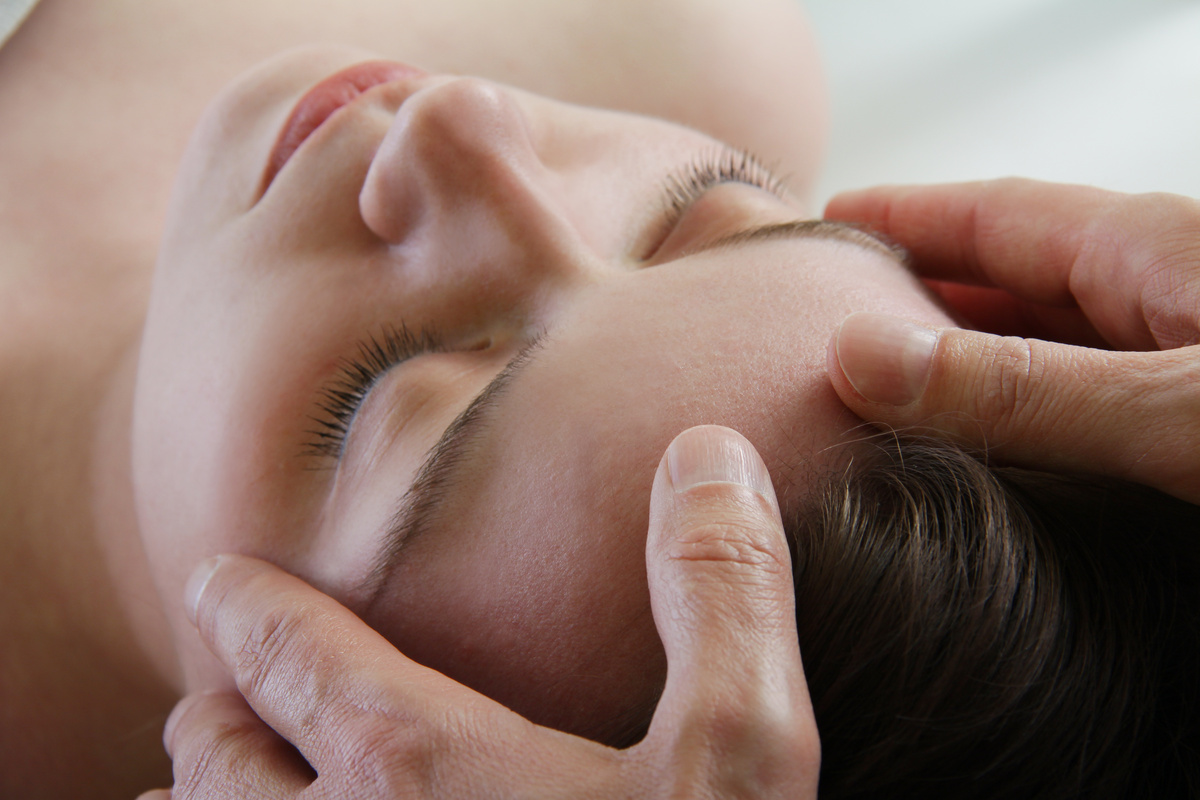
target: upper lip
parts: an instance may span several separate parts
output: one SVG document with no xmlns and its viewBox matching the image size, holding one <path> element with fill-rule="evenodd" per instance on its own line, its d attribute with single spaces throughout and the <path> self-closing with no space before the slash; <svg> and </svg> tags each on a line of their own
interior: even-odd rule
<svg viewBox="0 0 1200 800">
<path fill-rule="evenodd" d="M 265 192 L 285 164 L 311 134 L 336 112 L 354 101 L 361 95 L 375 86 L 424 75 L 423 70 L 394 61 L 373 60 L 352 65 L 325 78 L 313 86 L 298 100 L 281 129 L 271 150 L 263 176 L 261 192 Z"/>
</svg>

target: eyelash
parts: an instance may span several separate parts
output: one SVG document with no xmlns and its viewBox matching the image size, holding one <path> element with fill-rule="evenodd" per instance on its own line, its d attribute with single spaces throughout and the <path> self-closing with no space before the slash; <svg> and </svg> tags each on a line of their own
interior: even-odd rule
<svg viewBox="0 0 1200 800">
<path fill-rule="evenodd" d="M 721 148 L 702 152 L 680 170 L 666 179 L 663 189 L 667 208 L 663 226 L 664 234 L 675 226 L 688 208 L 697 201 L 709 190 L 723 183 L 743 183 L 757 187 L 783 198 L 787 196 L 783 180 L 772 173 L 757 157 L 746 151 Z"/>
<path fill-rule="evenodd" d="M 419 355 L 446 351 L 443 342 L 434 332 L 426 329 L 414 332 L 403 325 L 399 327 L 388 327 L 358 344 L 356 355 L 342 362 L 334 379 L 320 394 L 319 406 L 327 416 L 311 418 L 319 427 L 309 432 L 313 438 L 308 447 L 309 454 L 340 458 L 351 423 L 367 394 L 382 375 L 395 366 Z"/>
<path fill-rule="evenodd" d="M 442 340 L 432 331 L 425 329 L 415 332 L 402 325 L 386 328 L 357 345 L 357 354 L 341 363 L 336 378 L 320 393 L 319 406 L 326 416 L 313 418 L 319 427 L 309 432 L 313 438 L 308 447 L 310 454 L 340 459 L 352 420 L 370 390 L 382 375 L 395 366 L 416 356 L 446 350 Z M 746 183 L 782 197 L 786 196 L 783 181 L 768 170 L 759 159 L 748 152 L 721 148 L 703 152 L 677 172 L 666 179 L 664 187 L 667 209 L 663 230 L 668 231 L 677 224 L 685 211 L 711 188 L 726 182 Z"/>
</svg>

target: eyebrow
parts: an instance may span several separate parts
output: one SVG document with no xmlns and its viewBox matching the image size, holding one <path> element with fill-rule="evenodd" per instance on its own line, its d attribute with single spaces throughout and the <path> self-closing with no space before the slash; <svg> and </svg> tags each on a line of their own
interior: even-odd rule
<svg viewBox="0 0 1200 800">
<path fill-rule="evenodd" d="M 367 599 L 363 616 L 367 615 L 381 596 L 382 590 L 402 551 L 436 522 L 463 465 L 470 458 L 474 446 L 485 433 L 498 405 L 498 400 L 520 372 L 533 362 L 543 344 L 544 336 L 539 336 L 522 348 L 450 424 L 427 454 L 412 484 L 402 497 L 398 508 L 391 517 L 378 554 L 363 583 L 362 589 Z M 819 239 L 844 241 L 891 258 L 903 266 L 907 264 L 906 252 L 863 229 L 847 223 L 811 219 L 767 224 L 736 232 L 702 244 L 682 254 L 680 258 L 704 252 L 781 239 Z"/>
<path fill-rule="evenodd" d="M 471 457 L 474 446 L 485 433 L 495 414 L 499 399 L 520 372 L 533 362 L 542 345 L 544 336 L 539 335 L 523 347 L 491 380 L 450 424 L 426 455 L 413 482 L 401 499 L 397 510 L 392 514 L 378 554 L 361 587 L 366 597 L 364 616 L 368 613 L 380 597 L 382 590 L 402 551 L 435 523 L 462 466 Z"/>
<path fill-rule="evenodd" d="M 909 262 L 908 255 L 904 249 L 885 240 L 872 232 L 849 223 L 816 219 L 770 223 L 739 231 L 699 245 L 682 253 L 679 257 L 687 257 L 698 253 L 735 247 L 765 241 L 783 239 L 810 239 L 843 241 L 890 258 L 907 267 Z"/>
</svg>

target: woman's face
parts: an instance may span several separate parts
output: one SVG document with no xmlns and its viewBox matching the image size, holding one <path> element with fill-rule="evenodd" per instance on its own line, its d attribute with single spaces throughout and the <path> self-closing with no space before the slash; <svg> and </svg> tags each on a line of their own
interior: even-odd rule
<svg viewBox="0 0 1200 800">
<path fill-rule="evenodd" d="M 216 101 L 199 127 L 183 165 L 160 255 L 139 367 L 134 440 L 136 492 L 142 534 L 179 642 L 190 688 L 223 680 L 181 612 L 182 585 L 196 561 L 218 552 L 240 552 L 271 560 L 342 600 L 411 656 L 547 724 L 598 736 L 611 733 L 605 722 L 652 701 L 665 667 L 649 610 L 643 551 L 651 477 L 667 443 L 686 426 L 712 422 L 738 428 L 763 452 L 786 511 L 834 458 L 829 449 L 856 422 L 838 402 L 823 373 L 827 343 L 837 323 L 852 310 L 877 309 L 939 324 L 946 322 L 892 256 L 839 230 L 795 226 L 802 213 L 756 168 L 701 134 L 660 121 L 562 104 L 476 79 L 396 72 L 327 119 L 272 173 L 287 152 L 274 147 L 294 105 L 321 79 L 370 56 L 339 49 L 285 55 L 243 78 Z"/>
</svg>

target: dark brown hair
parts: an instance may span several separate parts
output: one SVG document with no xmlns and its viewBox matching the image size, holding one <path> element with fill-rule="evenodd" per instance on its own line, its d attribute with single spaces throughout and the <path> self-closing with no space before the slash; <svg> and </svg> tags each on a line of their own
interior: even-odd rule
<svg viewBox="0 0 1200 800">
<path fill-rule="evenodd" d="M 822 743 L 821 798 L 1167 798 L 1200 796 L 1198 740 L 1200 509 L 1140 486 L 986 466 L 979 458 L 949 445 L 888 435 L 860 447 L 846 472 L 824 482 L 819 500 L 786 524 L 793 538 L 798 624 L 802 653 Z"/>
</svg>

